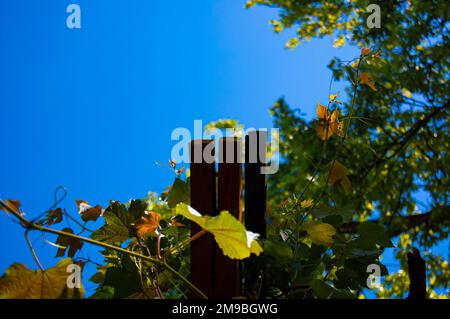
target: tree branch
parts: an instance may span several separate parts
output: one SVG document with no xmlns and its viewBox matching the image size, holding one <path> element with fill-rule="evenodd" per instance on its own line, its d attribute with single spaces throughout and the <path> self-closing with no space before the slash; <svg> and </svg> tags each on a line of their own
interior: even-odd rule
<svg viewBox="0 0 450 319">
<path fill-rule="evenodd" d="M 387 232 L 390 237 L 394 237 L 399 235 L 407 230 L 414 228 L 421 225 L 427 224 L 430 220 L 432 215 L 432 211 L 426 213 L 417 215 L 401 216 L 396 216 L 392 221 L 392 226 L 388 228 Z M 357 233 L 357 228 L 361 222 L 350 222 L 342 225 L 337 229 L 341 233 L 346 233 L 353 234 Z M 450 221 L 450 206 L 446 206 L 439 208 L 441 209 L 448 212 L 448 213 L 442 215 L 444 219 Z M 371 220 L 374 222 L 379 224 L 383 220 L 379 219 L 377 220 Z M 402 225 L 399 227 L 396 225 Z"/>
</svg>

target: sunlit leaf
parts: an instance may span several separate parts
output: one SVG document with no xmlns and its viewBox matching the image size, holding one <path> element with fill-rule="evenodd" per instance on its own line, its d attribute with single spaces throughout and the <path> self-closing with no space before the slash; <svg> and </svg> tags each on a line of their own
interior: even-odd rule
<svg viewBox="0 0 450 319">
<path fill-rule="evenodd" d="M 361 84 L 364 84 L 370 87 L 373 91 L 377 91 L 377 89 L 375 85 L 375 83 L 371 77 L 366 73 L 365 72 L 361 72 L 360 74 Z"/>
<path fill-rule="evenodd" d="M 306 222 L 302 225 L 302 229 L 307 232 L 307 236 L 311 239 L 313 243 L 320 245 L 327 246 L 331 246 L 333 242 L 333 237 L 336 233 L 336 229 L 332 225 L 325 223 L 313 221 L 308 221 L 310 222 Z"/>
<path fill-rule="evenodd" d="M 138 236 L 143 237 L 153 233 L 159 226 L 160 218 L 162 217 L 157 213 L 152 211 L 150 212 L 149 212 L 138 221 L 135 226 L 137 230 Z"/>
<path fill-rule="evenodd" d="M 242 223 L 241 223 L 228 212 L 224 211 L 217 216 L 203 216 L 191 207 L 185 204 L 179 204 L 176 208 L 176 213 L 196 223 L 206 231 L 213 235 L 218 245 L 223 251 L 224 255 L 234 259 L 243 259 L 249 257 L 251 253 L 259 255 L 263 250 L 256 240 L 259 235 L 246 230 Z"/>
<path fill-rule="evenodd" d="M 372 51 L 370 48 L 362 48 L 361 50 L 361 54 L 362 56 L 366 56 L 370 54 Z"/>
<path fill-rule="evenodd" d="M 68 266 L 74 263 L 70 258 L 61 260 L 57 265 L 44 271 L 38 270 L 30 270 L 25 265 L 17 263 L 8 268 L 0 279 L 0 299 L 46 299 L 69 298 L 82 298 L 84 293 L 83 288 L 68 288 L 67 283 L 68 278 L 72 273 L 68 270 Z"/>
<path fill-rule="evenodd" d="M 121 243 L 134 236 L 135 229 L 134 226 L 137 221 L 143 216 L 147 205 L 141 201 L 132 201 L 128 209 L 125 205 L 115 201 L 112 201 L 109 207 L 104 211 L 103 217 L 105 220 L 105 225 L 91 234 L 92 239 L 108 243 Z"/>
<path fill-rule="evenodd" d="M 337 107 L 331 115 L 328 109 L 324 106 L 319 103 L 316 110 L 317 114 L 319 120 L 316 125 L 316 131 L 318 136 L 323 140 L 327 140 L 335 134 L 342 136 L 342 126 L 339 120 L 339 112 Z"/>
<path fill-rule="evenodd" d="M 311 207 L 312 205 L 313 207 L 314 201 L 313 199 L 305 199 L 307 200 L 303 200 L 301 203 L 301 208 L 305 208 L 304 209 Z"/>
</svg>

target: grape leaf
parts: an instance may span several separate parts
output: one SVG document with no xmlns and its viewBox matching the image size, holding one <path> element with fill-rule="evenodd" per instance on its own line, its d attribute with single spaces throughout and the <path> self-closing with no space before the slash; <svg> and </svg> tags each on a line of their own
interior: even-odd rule
<svg viewBox="0 0 450 319">
<path fill-rule="evenodd" d="M 309 284 L 312 289 L 315 296 L 320 299 L 354 299 L 356 298 L 353 294 L 346 290 L 340 289 L 334 289 L 336 288 L 330 286 L 322 280 L 318 279 L 313 279 Z"/>
<path fill-rule="evenodd" d="M 389 236 L 384 228 L 380 225 L 373 222 L 367 221 L 369 222 L 364 222 L 359 224 L 357 229 L 360 236 L 357 240 L 357 243 L 360 248 L 367 250 L 372 250 L 377 249 L 377 245 L 385 248 L 394 247 L 391 241 Z"/>
<path fill-rule="evenodd" d="M 352 187 L 351 188 L 351 183 L 347 175 L 348 175 L 348 171 L 339 161 L 335 160 L 333 160 L 330 165 L 330 169 L 328 177 L 328 183 L 331 184 L 335 186 L 342 186 L 346 192 L 347 192 L 351 191 Z"/>
<path fill-rule="evenodd" d="M 176 213 L 196 223 L 206 231 L 213 235 L 218 245 L 223 251 L 223 254 L 233 259 L 243 259 L 249 257 L 251 253 L 258 255 L 263 251 L 256 239 L 259 235 L 246 230 L 244 226 L 234 217 L 229 212 L 223 211 L 217 216 L 203 216 L 191 207 L 185 204 L 178 204 L 176 208 Z"/>
<path fill-rule="evenodd" d="M 303 223 L 302 229 L 307 232 L 307 236 L 312 240 L 312 242 L 319 245 L 328 246 L 332 245 L 333 241 L 332 236 L 336 235 L 336 229 L 330 224 L 313 221 Z"/>
<path fill-rule="evenodd" d="M 336 108 L 331 115 L 328 109 L 324 106 L 319 103 L 316 110 L 317 114 L 319 120 L 316 126 L 316 131 L 318 136 L 323 140 L 327 140 L 331 138 L 335 134 L 341 136 L 343 135 L 343 128 L 342 124 L 338 120 L 339 116 L 339 112 L 337 108 Z"/>
<path fill-rule="evenodd" d="M 134 236 L 135 232 L 135 224 L 144 214 L 147 205 L 144 202 L 137 200 L 131 202 L 128 209 L 125 205 L 115 201 L 111 202 L 109 207 L 104 211 L 103 217 L 105 220 L 105 225 L 91 234 L 92 239 L 108 243 L 121 243 Z"/>
<path fill-rule="evenodd" d="M 167 198 L 168 205 L 170 208 L 174 208 L 177 204 L 181 203 L 190 204 L 190 195 L 189 184 L 179 178 L 176 178 L 173 184 L 168 193 Z"/>
<path fill-rule="evenodd" d="M 375 85 L 375 83 L 371 77 L 366 73 L 365 72 L 361 72 L 360 74 L 361 84 L 365 84 L 370 87 L 373 91 L 377 91 L 377 89 Z"/>
<path fill-rule="evenodd" d="M 65 255 L 67 250 L 68 250 L 68 256 L 70 257 L 74 257 L 76 252 L 81 249 L 82 245 L 83 247 L 83 243 L 81 240 L 74 238 L 61 235 L 59 235 L 56 240 L 56 244 L 60 246 L 57 252 L 56 257 L 60 257 Z M 66 228 L 62 230 L 64 232 L 73 234 L 73 230 L 69 228 Z"/>
<path fill-rule="evenodd" d="M 152 233 L 159 227 L 159 224 L 161 216 L 157 213 L 152 211 L 147 213 L 147 215 L 143 217 L 137 222 L 135 226 L 137 230 L 138 236 L 143 237 Z"/>
<path fill-rule="evenodd" d="M 47 226 L 49 226 L 60 223 L 62 221 L 63 217 L 63 213 L 61 208 L 57 208 L 48 212 L 44 222 L 45 222 Z"/>
<path fill-rule="evenodd" d="M 43 271 L 39 270 L 30 270 L 25 265 L 16 263 L 11 266 L 6 270 L 4 275 L 0 279 L 0 299 L 45 299 L 68 298 L 82 298 L 84 293 L 83 288 L 67 288 L 67 281 L 68 277 L 71 273 L 67 271 L 67 267 L 74 262 L 69 258 L 61 260 L 55 267 Z"/>
<path fill-rule="evenodd" d="M 90 205 L 87 201 L 81 200 L 76 200 L 77 208 L 78 206 L 78 211 L 81 216 L 81 217 L 84 222 L 91 221 L 95 221 L 103 214 L 103 210 L 101 206 L 99 205 L 95 206 L 95 207 Z"/>
</svg>

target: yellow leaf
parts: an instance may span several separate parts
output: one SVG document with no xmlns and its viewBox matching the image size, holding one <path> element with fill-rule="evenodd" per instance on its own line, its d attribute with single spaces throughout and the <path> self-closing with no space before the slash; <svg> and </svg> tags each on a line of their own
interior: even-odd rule
<svg viewBox="0 0 450 319">
<path fill-rule="evenodd" d="M 331 165 L 328 178 L 328 183 L 333 185 L 336 186 L 342 186 L 347 192 L 351 191 L 351 183 L 347 176 L 348 172 L 346 168 L 338 161 L 334 159 L 331 163 Z"/>
<path fill-rule="evenodd" d="M 331 138 L 333 134 L 332 130 L 328 124 L 326 123 L 328 122 L 318 122 L 316 126 L 316 132 L 320 139 L 325 140 L 327 140 Z"/>
<path fill-rule="evenodd" d="M 370 87 L 373 91 L 377 91 L 377 89 L 373 80 L 367 73 L 363 72 L 361 72 L 360 75 L 361 83 L 364 84 L 365 84 Z"/>
<path fill-rule="evenodd" d="M 361 50 L 361 54 L 362 56 L 366 56 L 370 54 L 371 53 L 371 49 L 369 48 L 362 48 Z"/>
<path fill-rule="evenodd" d="M 157 213 L 152 211 L 147 213 L 147 215 L 142 217 L 141 220 L 136 223 L 135 227 L 137 230 L 139 237 L 143 237 L 152 233 L 159 227 L 160 217 L 161 216 Z"/>
<path fill-rule="evenodd" d="M 323 105 L 319 103 L 318 103 L 316 111 L 318 116 L 319 120 L 322 120 L 327 121 L 329 119 L 330 115 L 330 114 L 327 108 Z"/>
<path fill-rule="evenodd" d="M 340 36 L 336 39 L 334 40 L 333 45 L 334 48 L 338 48 L 344 46 L 345 44 L 345 40 L 344 36 L 340 35 L 342 36 Z"/>
<path fill-rule="evenodd" d="M 25 265 L 17 263 L 8 268 L 0 279 L 0 299 L 46 299 L 69 298 L 82 298 L 84 293 L 83 288 L 68 288 L 67 283 L 68 278 L 72 273 L 66 268 L 74 262 L 69 258 L 61 260 L 57 265 L 44 271 L 38 270 L 30 270 Z"/>
<path fill-rule="evenodd" d="M 318 222 L 312 221 L 303 223 L 302 229 L 307 232 L 307 236 L 311 239 L 313 243 L 326 246 L 331 246 L 333 242 L 332 236 L 336 235 L 336 230 L 332 225 L 325 223 Z"/>
<path fill-rule="evenodd" d="M 339 92 L 335 94 L 329 96 L 329 100 L 332 102 L 336 101 L 339 102 L 339 101 L 336 100 L 339 95 Z"/>
<path fill-rule="evenodd" d="M 316 111 L 319 119 L 319 121 L 316 126 L 316 132 L 319 137 L 323 140 L 327 140 L 332 137 L 332 135 L 336 134 L 342 136 L 343 131 L 343 127 L 338 120 L 339 116 L 339 112 L 337 107 L 331 115 L 328 109 L 324 106 L 319 103 Z"/>
<path fill-rule="evenodd" d="M 251 253 L 258 255 L 263 251 L 260 245 L 256 240 L 260 235 L 246 230 L 245 227 L 234 217 L 229 212 L 225 211 L 221 212 L 219 216 L 203 216 L 191 207 L 183 203 L 179 203 L 176 208 L 176 214 L 181 215 L 194 222 L 213 235 L 218 245 L 222 250 L 225 255 L 233 259 L 243 259 L 249 257 Z"/>
<path fill-rule="evenodd" d="M 303 200 L 301 203 L 301 207 L 305 209 L 310 207 L 313 206 L 314 201 L 311 199 L 306 199 L 308 200 Z"/>
<path fill-rule="evenodd" d="M 373 58 L 378 59 L 382 58 L 381 57 L 381 51 L 376 52 L 373 56 Z"/>
<path fill-rule="evenodd" d="M 406 89 L 402 89 L 402 95 L 408 98 L 411 98 L 412 97 L 412 93 L 410 91 Z"/>
</svg>

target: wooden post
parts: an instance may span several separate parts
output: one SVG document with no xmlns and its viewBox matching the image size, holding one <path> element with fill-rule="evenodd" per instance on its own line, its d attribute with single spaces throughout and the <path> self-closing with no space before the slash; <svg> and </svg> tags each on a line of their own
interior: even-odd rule
<svg viewBox="0 0 450 319">
<path fill-rule="evenodd" d="M 408 272 L 410 280 L 409 292 L 408 299 L 427 299 L 426 286 L 426 265 L 425 261 L 421 256 L 419 250 L 413 248 L 413 251 L 407 254 L 408 262 Z"/>
<path fill-rule="evenodd" d="M 247 230 L 260 234 L 261 238 L 266 238 L 266 222 L 265 222 L 267 194 L 266 175 L 261 173 L 261 168 L 265 166 L 267 145 L 267 132 L 263 131 L 251 131 L 246 137 L 245 168 L 245 223 Z"/>
<path fill-rule="evenodd" d="M 266 238 L 266 210 L 267 194 L 266 175 L 261 173 L 261 169 L 265 166 L 267 146 L 267 131 L 251 131 L 246 137 L 245 150 L 245 225 L 247 230 L 260 234 L 260 238 Z M 264 298 L 265 294 L 264 277 L 264 268 L 260 269 L 254 269 L 251 273 L 247 271 L 245 286 L 248 294 L 253 298 Z M 245 267 L 252 268 L 252 261 L 251 259 L 245 263 Z"/>
<path fill-rule="evenodd" d="M 214 156 L 214 141 L 210 140 L 193 140 L 190 145 L 190 174 L 191 196 L 191 206 L 202 214 L 207 215 L 215 215 L 216 201 L 215 165 L 214 160 L 212 162 L 203 156 L 205 150 L 212 156 Z M 209 297 L 213 295 L 214 289 L 214 266 L 215 246 L 212 234 L 206 234 L 191 243 L 191 282 Z M 191 237 L 202 229 L 192 222 L 191 231 Z M 198 298 L 200 297 L 193 293 L 192 298 Z"/>
<path fill-rule="evenodd" d="M 218 212 L 226 210 L 242 223 L 242 140 L 239 138 L 231 137 L 221 139 L 219 146 L 219 161 L 218 184 Z M 241 295 L 241 287 L 240 264 L 238 260 L 231 259 L 223 254 L 222 250 L 216 245 L 215 276 L 214 298 L 223 299 L 227 299 Z"/>
</svg>

